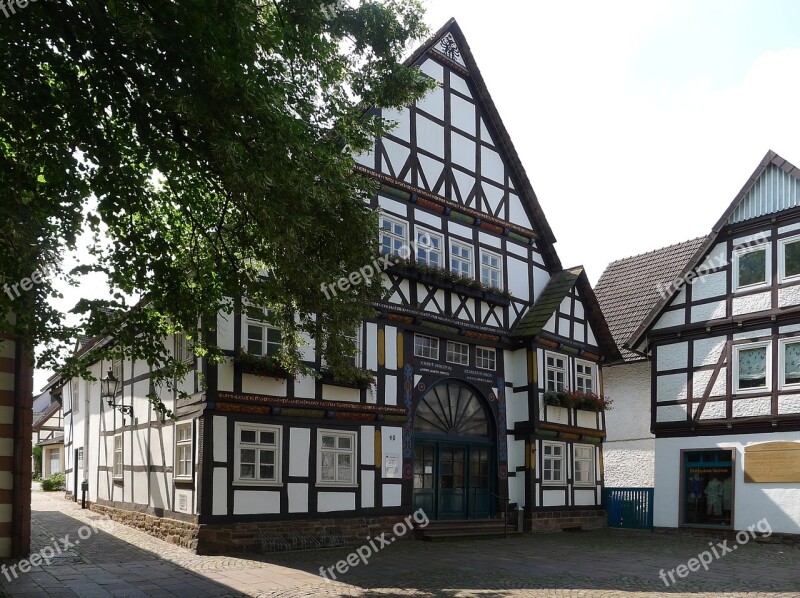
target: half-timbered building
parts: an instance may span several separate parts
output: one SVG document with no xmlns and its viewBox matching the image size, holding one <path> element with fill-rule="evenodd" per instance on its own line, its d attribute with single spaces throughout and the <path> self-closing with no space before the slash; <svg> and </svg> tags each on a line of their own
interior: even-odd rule
<svg viewBox="0 0 800 598">
<path fill-rule="evenodd" d="M 344 385 L 327 377 L 263 375 L 248 357 L 269 355 L 281 345 L 280 333 L 265 320 L 263 309 L 242 309 L 230 316 L 220 315 L 213 340 L 229 358 L 217 366 L 197 359 L 195 374 L 183 383 L 190 399 L 162 398 L 179 415 L 176 422 L 160 419 L 148 403 L 149 373 L 146 363 L 128 361 L 113 365 L 123 383 L 118 403 L 132 406 L 130 418 L 100 401 L 98 385 L 80 382 L 64 385 L 68 465 L 75 493 L 86 478 L 93 507 L 199 550 L 220 550 L 258 543 L 257 530 L 313 532 L 332 524 L 355 539 L 383 530 L 419 508 L 432 520 L 494 519 L 507 510 L 522 512 L 529 530 L 602 525 L 602 445 L 606 416 L 595 396 L 602 393 L 602 362 L 619 356 L 583 268 L 563 269 L 554 248 L 555 239 L 459 26 L 452 20 L 408 59 L 438 84 L 424 99 L 402 110 L 383 110 L 382 117 L 398 123 L 389 135 L 375 140 L 373 151 L 357 157 L 357 171 L 381 183 L 369 207 L 380 212 L 380 248 L 395 263 L 382 275 L 388 294 L 357 333 L 357 366 L 369 372 L 374 384 Z M 306 364 L 321 371 L 321 357 L 311 344 L 303 350 Z M 183 338 L 166 340 L 176 355 L 192 360 Z M 101 377 L 110 364 L 95 364 L 95 375 Z M 583 400 L 576 403 L 564 398 L 568 389 Z"/>
<path fill-rule="evenodd" d="M 770 151 L 706 237 L 688 243 L 696 247 L 672 280 L 659 280 L 661 295 L 631 333 L 625 348 L 649 358 L 650 429 L 655 436 L 655 526 L 660 527 L 700 527 L 744 529 L 766 517 L 775 532 L 800 533 L 800 300 L 800 169 Z M 614 302 L 610 288 L 602 291 L 604 306 Z M 687 248 L 687 244 L 673 246 L 677 255 Z"/>
</svg>

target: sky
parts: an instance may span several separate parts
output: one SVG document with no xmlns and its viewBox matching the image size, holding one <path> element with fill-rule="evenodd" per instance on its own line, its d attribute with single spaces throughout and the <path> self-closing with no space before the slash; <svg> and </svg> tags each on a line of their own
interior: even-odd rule
<svg viewBox="0 0 800 598">
<path fill-rule="evenodd" d="M 609 262 L 707 234 L 769 149 L 800 166 L 800 2 L 792 0 L 649 0 L 645 1 L 425 0 L 426 20 L 433 32 L 454 16 L 463 31 L 557 240 L 556 249 L 565 268 L 582 264 L 594 284 Z M 74 302 L 86 288 L 103 290 L 96 280 L 78 289 L 65 289 L 65 303 Z M 36 370 L 36 389 L 44 385 L 50 372 Z"/>
</svg>

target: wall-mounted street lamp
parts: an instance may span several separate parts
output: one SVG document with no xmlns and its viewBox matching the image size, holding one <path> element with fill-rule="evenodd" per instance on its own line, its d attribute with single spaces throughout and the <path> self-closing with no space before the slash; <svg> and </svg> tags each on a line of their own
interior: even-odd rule
<svg viewBox="0 0 800 598">
<path fill-rule="evenodd" d="M 132 416 L 133 412 L 132 406 L 128 405 L 118 405 L 114 403 L 114 399 L 118 391 L 120 382 L 114 375 L 112 370 L 110 367 L 105 378 L 100 379 L 101 389 L 101 398 L 105 398 L 109 407 L 119 409 L 123 415 L 126 414 Z"/>
</svg>

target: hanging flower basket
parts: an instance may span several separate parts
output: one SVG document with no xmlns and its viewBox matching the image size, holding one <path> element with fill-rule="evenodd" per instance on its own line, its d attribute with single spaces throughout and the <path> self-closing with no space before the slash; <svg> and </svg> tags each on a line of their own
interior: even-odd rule
<svg viewBox="0 0 800 598">
<path fill-rule="evenodd" d="M 239 348 L 235 353 L 234 358 L 234 363 L 240 368 L 242 372 L 265 377 L 270 377 L 282 379 L 287 379 L 295 376 L 285 368 L 274 358 L 270 356 L 266 356 L 254 355 L 246 352 L 243 348 Z"/>
<path fill-rule="evenodd" d="M 611 410 L 613 401 L 607 397 L 593 393 L 585 393 L 577 391 L 549 391 L 544 393 L 543 400 L 546 405 L 593 411 L 606 411 Z"/>
</svg>

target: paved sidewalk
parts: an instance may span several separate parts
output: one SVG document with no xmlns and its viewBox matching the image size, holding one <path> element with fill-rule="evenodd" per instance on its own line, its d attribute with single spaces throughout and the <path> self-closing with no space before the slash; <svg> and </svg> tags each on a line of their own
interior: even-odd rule
<svg viewBox="0 0 800 598">
<path fill-rule="evenodd" d="M 273 555 L 200 556 L 123 525 L 108 522 L 54 494 L 33 493 L 33 531 L 35 552 L 68 535 L 72 545 L 48 565 L 42 565 L 10 582 L 0 573 L 0 586 L 13 597 L 39 597 L 177 596 L 195 598 L 230 596 L 273 597 L 350 596 L 482 598 L 553 597 L 615 598 L 678 596 L 696 598 L 705 596 L 790 598 L 800 596 L 800 550 L 788 546 L 750 543 L 712 563 L 708 572 L 700 570 L 668 589 L 658 576 L 660 569 L 671 570 L 708 548 L 708 539 L 615 530 L 526 536 L 513 539 L 432 544 L 407 541 L 392 544 L 333 583 L 326 583 L 318 574 L 321 566 L 330 567 L 353 549 Z M 85 524 L 94 524 L 99 530 L 86 538 L 89 528 L 82 529 L 83 540 L 77 534 Z"/>
</svg>

